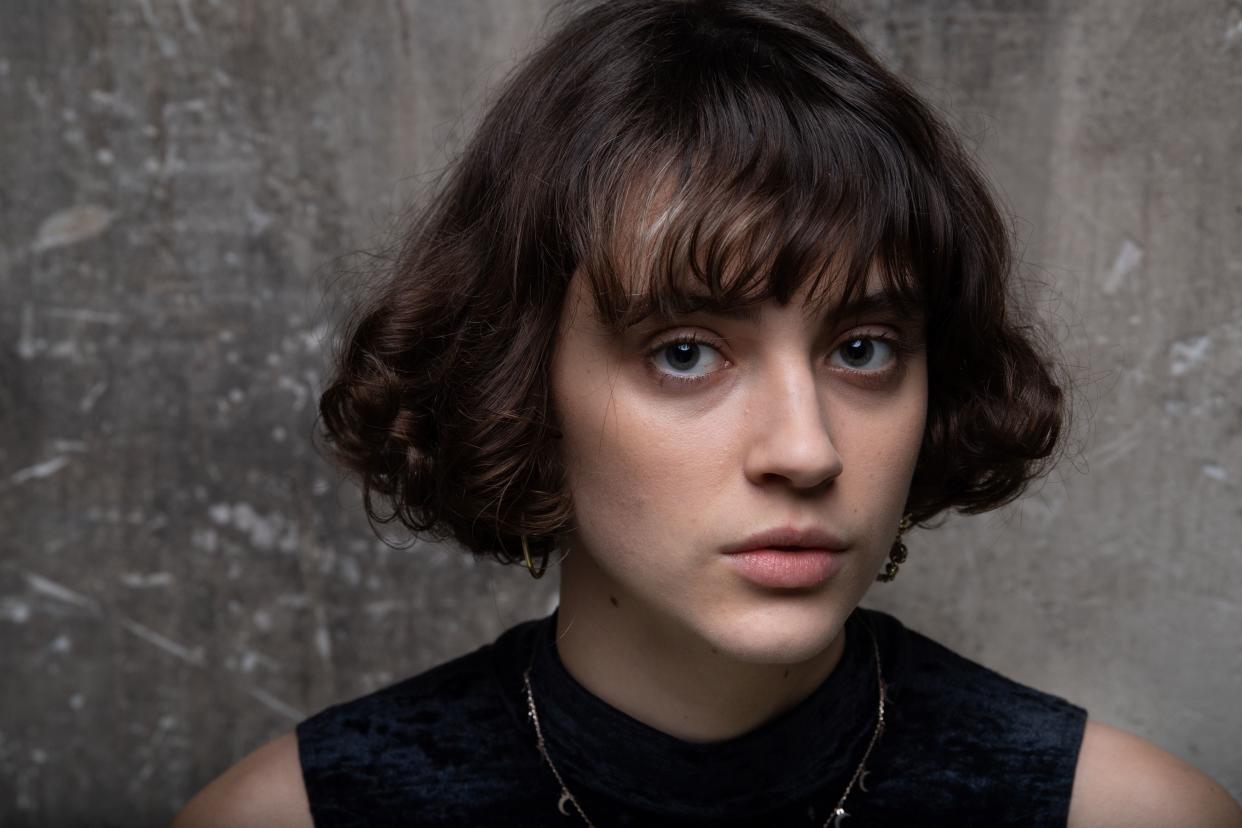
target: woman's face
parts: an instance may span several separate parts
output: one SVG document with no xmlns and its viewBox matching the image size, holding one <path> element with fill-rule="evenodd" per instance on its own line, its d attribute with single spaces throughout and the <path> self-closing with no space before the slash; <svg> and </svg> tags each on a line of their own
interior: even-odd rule
<svg viewBox="0 0 1242 828">
<path fill-rule="evenodd" d="M 927 404 L 927 377 L 921 325 L 890 310 L 871 308 L 840 318 L 812 317 L 798 296 L 784 308 L 771 301 L 757 306 L 753 317 L 697 313 L 674 319 L 649 319 L 620 335 L 610 334 L 596 319 L 589 288 L 576 276 L 569 287 L 552 364 L 553 401 L 563 430 L 562 451 L 577 522 L 562 583 L 593 594 L 573 597 L 619 608 L 646 629 L 688 634 L 725 654 L 753 663 L 793 663 L 810 658 L 828 646 L 873 581 L 896 535 L 923 434 Z M 826 581 L 795 588 L 766 585 L 745 574 L 729 550 L 761 530 L 788 528 L 821 530 L 835 536 L 846 551 L 834 553 Z"/>
</svg>

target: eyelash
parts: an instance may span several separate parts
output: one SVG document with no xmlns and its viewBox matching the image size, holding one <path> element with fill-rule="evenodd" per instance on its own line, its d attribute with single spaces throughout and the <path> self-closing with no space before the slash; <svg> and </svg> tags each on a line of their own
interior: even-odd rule
<svg viewBox="0 0 1242 828">
<path fill-rule="evenodd" d="M 857 340 L 863 340 L 882 343 L 892 349 L 893 355 L 889 365 L 882 369 L 870 371 L 843 368 L 842 370 L 869 385 L 880 387 L 904 368 L 906 358 L 914 349 L 902 339 L 887 334 L 864 334 L 845 338 L 831 353 L 835 354 L 844 345 Z M 645 361 L 647 366 L 662 387 L 668 385 L 693 386 L 712 381 L 712 377 L 720 369 L 698 377 L 685 377 L 667 373 L 656 368 L 652 361 L 659 353 L 673 345 L 686 344 L 705 344 L 720 352 L 724 343 L 696 333 L 690 333 L 672 337 L 655 345 L 649 350 Z"/>
</svg>

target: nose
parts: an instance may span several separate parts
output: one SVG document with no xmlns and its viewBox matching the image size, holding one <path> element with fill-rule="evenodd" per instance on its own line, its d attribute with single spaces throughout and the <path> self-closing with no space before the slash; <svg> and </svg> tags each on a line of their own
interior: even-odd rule
<svg viewBox="0 0 1242 828">
<path fill-rule="evenodd" d="M 746 475 L 754 484 L 763 484 L 781 478 L 797 489 L 814 489 L 837 477 L 842 471 L 842 459 L 831 437 L 827 415 L 821 402 L 819 388 L 812 367 L 798 360 L 799 364 L 787 364 L 768 374 L 768 380 L 756 388 L 756 397 L 750 408 L 751 443 L 746 460 Z"/>
</svg>

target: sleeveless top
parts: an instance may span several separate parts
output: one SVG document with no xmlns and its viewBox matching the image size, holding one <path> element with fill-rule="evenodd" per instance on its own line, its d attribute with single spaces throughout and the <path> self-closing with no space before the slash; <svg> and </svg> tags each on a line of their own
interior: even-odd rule
<svg viewBox="0 0 1242 828">
<path fill-rule="evenodd" d="M 367 696 L 326 709 L 296 726 L 303 778 L 316 828 L 491 826 L 586 826 L 571 804 L 559 811 L 560 787 L 538 751 L 521 678 L 527 664 L 547 749 L 566 784 L 596 828 L 616 826 L 697 826 L 796 828 L 891 826 L 1011 826 L 1024 828 L 1065 827 L 1074 772 L 1087 711 L 1058 697 L 1023 686 L 952 652 L 881 612 L 859 608 L 847 620 L 842 661 L 816 690 L 796 706 L 741 736 L 709 743 L 685 742 L 632 718 L 586 690 L 564 669 L 554 642 L 556 615 L 517 624 L 480 649 Z M 878 689 L 869 627 L 878 644 L 887 688 L 886 727 L 867 764 L 867 774 L 844 803 L 848 816 L 834 821 L 831 812 L 858 764 L 875 727 Z"/>
</svg>

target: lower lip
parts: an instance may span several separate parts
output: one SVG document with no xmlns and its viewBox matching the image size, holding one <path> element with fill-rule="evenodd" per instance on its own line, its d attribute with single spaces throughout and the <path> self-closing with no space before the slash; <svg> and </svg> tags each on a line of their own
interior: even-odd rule
<svg viewBox="0 0 1242 828">
<path fill-rule="evenodd" d="M 788 551 L 773 549 L 759 549 L 727 555 L 736 570 L 756 585 L 777 588 L 803 588 L 816 586 L 832 577 L 841 567 L 843 553 L 825 549 L 804 549 L 796 551 Z"/>
</svg>

